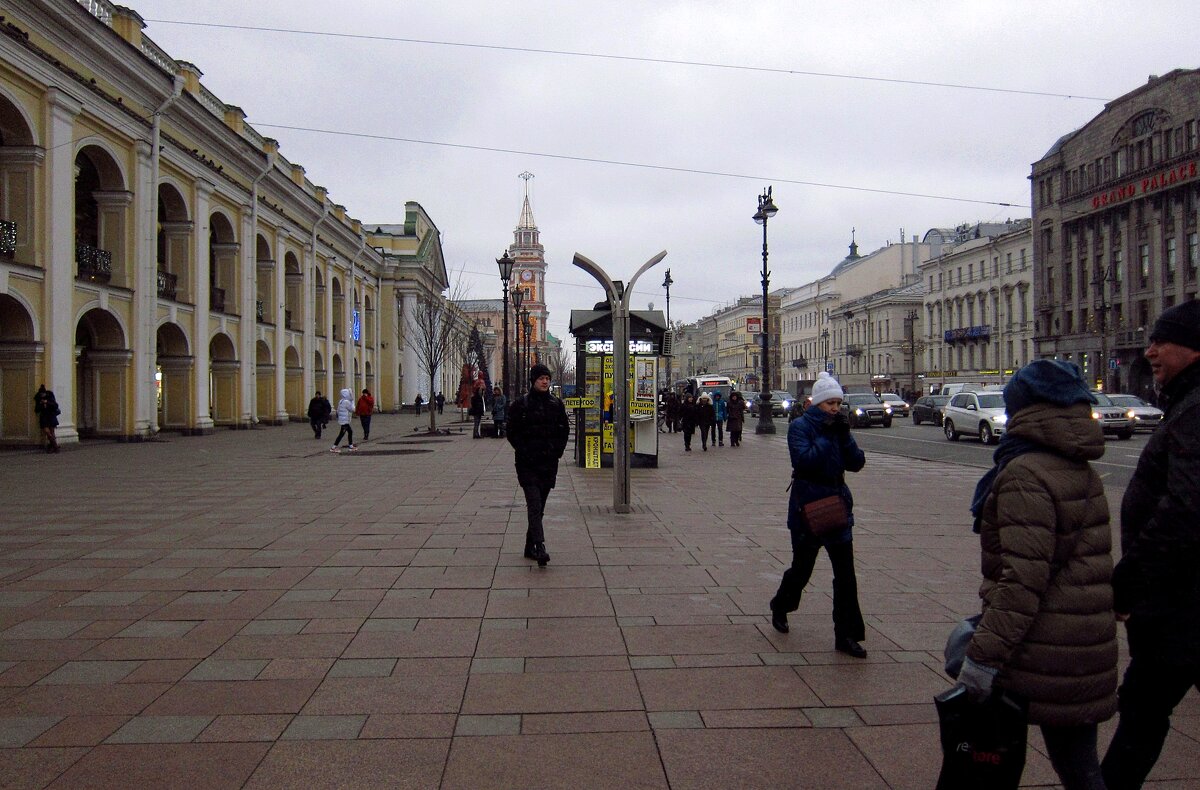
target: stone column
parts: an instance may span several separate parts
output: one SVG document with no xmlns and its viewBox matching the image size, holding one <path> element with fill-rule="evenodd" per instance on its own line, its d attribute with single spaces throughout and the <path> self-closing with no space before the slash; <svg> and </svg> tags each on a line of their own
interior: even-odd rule
<svg viewBox="0 0 1200 790">
<path fill-rule="evenodd" d="M 289 420 L 286 404 L 286 366 L 284 358 L 287 345 L 286 308 L 286 296 L 285 245 L 290 235 L 286 229 L 277 229 L 275 236 L 275 254 L 276 260 L 274 269 L 273 304 L 265 306 L 266 315 L 274 315 L 275 330 L 272 360 L 274 364 L 274 406 L 273 423 L 280 425 L 286 424 Z"/>
<path fill-rule="evenodd" d="M 215 430 L 210 411 L 209 376 L 209 333 L 211 305 L 211 268 L 216 262 L 210 259 L 209 240 L 209 219 L 210 197 L 215 187 L 212 183 L 201 179 L 196 182 L 194 189 L 195 225 L 198 230 L 193 236 L 194 301 L 195 307 L 193 326 L 192 354 L 194 365 L 192 371 L 194 400 L 192 429 L 195 433 L 207 434 Z"/>
<path fill-rule="evenodd" d="M 256 306 L 257 296 L 257 230 L 252 223 L 252 206 L 247 205 L 243 207 L 242 226 L 242 261 L 240 294 L 241 298 L 238 345 L 239 364 L 238 427 L 249 427 L 255 423 L 255 383 L 257 320 Z"/>
<path fill-rule="evenodd" d="M 76 318 L 73 303 L 76 267 L 74 233 L 74 148 L 72 144 L 75 120 L 82 108 L 81 103 L 57 88 L 50 88 L 46 93 L 49 121 L 46 143 L 48 163 L 43 217 L 59 217 L 59 222 L 47 222 L 46 227 L 39 229 L 39 237 L 45 240 L 46 279 L 44 285 L 44 320 L 38 337 L 45 345 L 45 385 L 56 392 L 61 411 L 60 422 L 56 435 L 60 443 L 78 442 L 74 347 Z"/>
</svg>

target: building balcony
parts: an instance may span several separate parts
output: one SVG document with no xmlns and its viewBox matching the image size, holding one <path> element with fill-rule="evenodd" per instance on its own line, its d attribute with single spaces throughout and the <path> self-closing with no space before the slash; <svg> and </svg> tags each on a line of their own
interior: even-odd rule
<svg viewBox="0 0 1200 790">
<path fill-rule="evenodd" d="M 0 258 L 11 260 L 14 258 L 17 242 L 17 222 L 10 220 L 0 220 Z"/>
<path fill-rule="evenodd" d="M 210 310 L 221 312 L 225 312 L 225 304 L 226 294 L 225 289 L 213 286 L 210 286 L 209 302 L 210 306 Z"/>
<path fill-rule="evenodd" d="M 285 313 L 285 323 L 284 321 L 285 328 L 290 330 L 293 329 L 292 322 L 292 310 L 286 308 Z"/>
<path fill-rule="evenodd" d="M 112 253 L 87 244 L 76 243 L 77 278 L 89 281 L 107 284 L 112 278 Z"/>
<path fill-rule="evenodd" d="M 803 357 L 798 357 L 800 358 L 793 359 L 791 363 L 793 368 L 798 369 L 805 369 L 808 367 L 808 363 L 807 359 Z"/>
<path fill-rule="evenodd" d="M 160 269 L 157 272 L 157 293 L 158 297 L 172 300 L 176 300 L 177 286 L 177 275 Z"/>
<path fill-rule="evenodd" d="M 256 300 L 256 318 L 257 322 L 264 322 L 264 304 L 263 300 Z"/>
<path fill-rule="evenodd" d="M 1147 344 L 1146 333 L 1145 328 L 1133 330 L 1125 330 L 1116 332 L 1114 345 L 1116 349 L 1144 348 Z"/>
<path fill-rule="evenodd" d="M 864 352 L 864 346 L 861 344 L 848 344 L 846 347 L 846 355 L 852 357 L 861 357 Z"/>
</svg>

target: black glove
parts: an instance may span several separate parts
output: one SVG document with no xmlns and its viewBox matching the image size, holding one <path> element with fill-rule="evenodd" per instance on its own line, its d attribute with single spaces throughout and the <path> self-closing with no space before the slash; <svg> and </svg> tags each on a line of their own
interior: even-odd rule
<svg viewBox="0 0 1200 790">
<path fill-rule="evenodd" d="M 846 437 L 850 436 L 850 426 L 848 418 L 845 414 L 839 412 L 833 419 L 831 423 L 832 429 L 835 435 Z"/>
</svg>

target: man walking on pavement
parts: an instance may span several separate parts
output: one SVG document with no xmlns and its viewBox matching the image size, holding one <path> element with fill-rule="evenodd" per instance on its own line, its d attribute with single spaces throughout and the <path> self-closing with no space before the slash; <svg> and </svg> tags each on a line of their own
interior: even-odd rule
<svg viewBox="0 0 1200 790">
<path fill-rule="evenodd" d="M 322 396 L 321 392 L 317 391 L 315 395 L 310 401 L 307 412 L 311 427 L 315 435 L 315 438 L 319 440 L 323 429 L 328 422 L 332 412 L 332 407 L 328 399 Z"/>
<path fill-rule="evenodd" d="M 1131 661 L 1119 690 L 1119 724 L 1101 767 L 1108 790 L 1139 789 L 1157 760 L 1170 727 L 1171 712 L 1193 686 L 1200 689 L 1200 302 L 1191 300 L 1166 310 L 1155 323 L 1145 355 L 1160 389 L 1159 404 L 1166 414 L 1144 449 L 1121 504 L 1122 558 L 1113 573 L 1114 607 L 1118 619 L 1126 623 Z"/>
<path fill-rule="evenodd" d="M 547 499 L 556 482 L 558 462 L 567 445 L 570 427 L 563 402 L 550 393 L 551 371 L 545 365 L 535 364 L 529 373 L 530 391 L 516 400 L 508 407 L 507 438 L 515 450 L 515 466 L 518 480 L 526 499 L 528 518 L 524 557 L 535 560 L 543 568 L 550 560 L 544 544 L 543 516 Z"/>
</svg>

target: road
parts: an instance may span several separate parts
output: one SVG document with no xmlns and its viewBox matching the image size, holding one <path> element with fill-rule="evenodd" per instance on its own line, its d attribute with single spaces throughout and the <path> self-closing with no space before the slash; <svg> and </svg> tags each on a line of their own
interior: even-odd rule
<svg viewBox="0 0 1200 790">
<path fill-rule="evenodd" d="M 854 429 L 855 439 L 864 450 L 885 453 L 919 459 L 940 461 L 983 468 L 991 467 L 995 446 L 983 446 L 977 439 L 965 436 L 955 443 L 947 440 L 940 427 L 928 424 L 914 426 L 910 419 L 897 419 L 889 429 L 875 427 Z M 1138 433 L 1128 441 L 1111 437 L 1107 439 L 1105 456 L 1093 464 L 1103 479 L 1108 490 L 1122 492 L 1131 478 L 1139 456 L 1147 441 L 1150 433 Z"/>
</svg>

